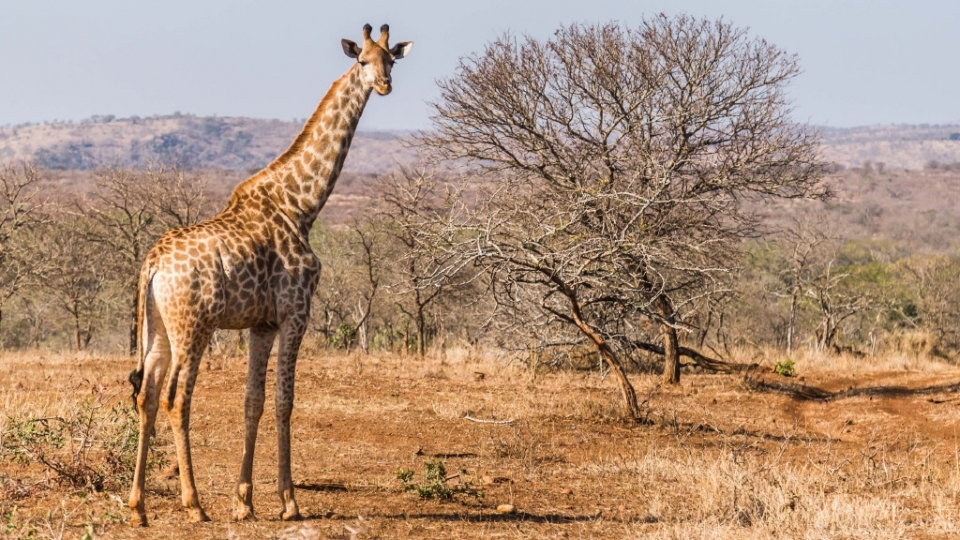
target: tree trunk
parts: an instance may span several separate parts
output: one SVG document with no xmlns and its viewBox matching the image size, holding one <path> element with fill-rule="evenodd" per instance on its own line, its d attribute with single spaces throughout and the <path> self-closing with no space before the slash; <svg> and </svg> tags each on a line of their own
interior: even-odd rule
<svg viewBox="0 0 960 540">
<path fill-rule="evenodd" d="M 674 316 L 673 309 L 669 301 L 664 295 L 660 295 L 655 302 L 656 307 L 664 321 L 660 325 L 660 330 L 664 353 L 664 368 L 662 380 L 664 384 L 678 384 L 680 380 L 680 369 L 679 344 L 676 329 L 671 325 L 674 321 Z"/>
<path fill-rule="evenodd" d="M 75 314 L 74 316 L 75 330 L 76 349 L 78 352 L 82 350 L 80 320 L 79 316 Z"/>
<path fill-rule="evenodd" d="M 417 351 L 418 357 L 422 359 L 425 357 L 426 325 L 422 306 L 418 306 L 417 317 Z"/>
<path fill-rule="evenodd" d="M 792 353 L 794 331 L 796 322 L 796 318 L 798 302 L 798 292 L 794 291 L 791 300 L 791 305 L 789 322 L 787 332 L 787 357 L 789 358 Z"/>
<path fill-rule="evenodd" d="M 597 347 L 599 352 L 606 362 L 611 371 L 617 378 L 627 414 L 634 420 L 640 419 L 640 413 L 635 390 L 626 375 L 621 361 L 613 350 L 602 337 L 581 319 L 578 312 L 575 316 L 574 321 L 578 327 Z"/>
</svg>

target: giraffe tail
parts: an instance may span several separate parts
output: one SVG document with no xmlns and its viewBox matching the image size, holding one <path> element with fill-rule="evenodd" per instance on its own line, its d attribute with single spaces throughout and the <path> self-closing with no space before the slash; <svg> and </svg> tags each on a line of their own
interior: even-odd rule
<svg viewBox="0 0 960 540">
<path fill-rule="evenodd" d="M 133 388 L 132 397 L 134 408 L 137 408 L 137 398 L 141 390 L 144 372 L 146 350 L 145 335 L 147 321 L 146 317 L 146 306 L 150 292 L 150 284 L 156 271 L 146 261 L 141 272 L 138 285 L 136 301 L 137 329 L 137 347 L 138 367 L 129 374 L 128 379 Z"/>
</svg>

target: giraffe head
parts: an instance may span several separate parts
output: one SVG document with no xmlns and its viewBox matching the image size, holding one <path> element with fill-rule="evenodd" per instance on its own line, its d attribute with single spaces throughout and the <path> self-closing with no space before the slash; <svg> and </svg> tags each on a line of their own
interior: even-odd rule
<svg viewBox="0 0 960 540">
<path fill-rule="evenodd" d="M 343 39 L 342 46 L 346 55 L 357 60 L 364 83 L 381 95 L 388 95 L 392 89 L 391 71 L 395 61 L 408 55 L 413 46 L 413 42 L 400 42 L 391 48 L 388 43 L 389 37 L 389 26 L 385 24 L 381 26 L 379 39 L 375 42 L 371 37 L 372 27 L 368 24 L 363 27 L 363 43 L 360 47 L 354 41 Z"/>
</svg>

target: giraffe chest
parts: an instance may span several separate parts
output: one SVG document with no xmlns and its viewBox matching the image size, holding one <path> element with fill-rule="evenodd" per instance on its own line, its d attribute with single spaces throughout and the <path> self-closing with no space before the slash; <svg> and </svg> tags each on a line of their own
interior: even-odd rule
<svg viewBox="0 0 960 540">
<path fill-rule="evenodd" d="M 273 326 L 292 316 L 309 316 L 309 308 L 320 266 L 312 263 L 317 260 L 312 253 L 292 257 L 288 254 L 281 255 L 275 252 L 266 252 L 256 256 L 224 257 L 223 264 L 222 308 L 219 324 L 220 328 L 244 328 L 263 325 Z"/>
</svg>

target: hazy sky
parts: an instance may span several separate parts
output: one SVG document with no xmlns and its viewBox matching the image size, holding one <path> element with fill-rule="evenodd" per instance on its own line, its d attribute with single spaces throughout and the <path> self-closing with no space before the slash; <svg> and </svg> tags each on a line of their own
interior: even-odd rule
<svg viewBox="0 0 960 540">
<path fill-rule="evenodd" d="M 0 0 L 0 124 L 88 118 L 92 115 L 143 116 L 174 113 L 290 119 L 308 116 L 333 80 L 349 68 L 352 61 L 343 55 L 339 42 L 342 36 L 359 41 L 362 24 L 391 24 L 392 41 L 411 40 L 416 44 L 409 58 L 399 61 L 394 72 L 394 92 L 388 97 L 372 96 L 360 129 L 428 128 L 430 111 L 427 102 L 437 97 L 435 81 L 453 74 L 459 57 L 476 51 L 506 30 L 546 39 L 560 24 L 617 20 L 630 26 L 649 14 L 685 12 L 696 16 L 721 17 L 798 55 L 804 72 L 791 86 L 797 120 L 839 127 L 885 123 L 954 123 L 960 120 L 960 2 L 953 0 L 488 0 L 280 0 L 268 1 L 219 0 Z"/>
</svg>

